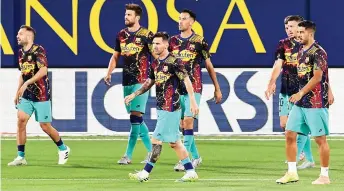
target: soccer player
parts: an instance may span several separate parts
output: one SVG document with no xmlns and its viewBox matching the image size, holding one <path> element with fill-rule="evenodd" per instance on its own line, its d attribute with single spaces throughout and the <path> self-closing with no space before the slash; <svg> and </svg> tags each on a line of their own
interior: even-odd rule
<svg viewBox="0 0 344 191">
<path fill-rule="evenodd" d="M 301 16 L 295 15 L 290 15 L 285 18 L 284 22 L 286 31 L 288 38 L 280 40 L 275 55 L 275 63 L 273 67 L 273 71 L 269 82 L 268 87 L 265 93 L 267 100 L 271 94 L 275 93 L 276 87 L 276 81 L 281 72 L 282 73 L 281 82 L 282 87 L 279 96 L 279 104 L 280 126 L 284 130 L 287 122 L 289 113 L 294 104 L 288 101 L 290 96 L 298 92 L 299 88 L 297 77 L 297 55 L 301 45 L 300 44 L 297 39 L 297 24 L 304 20 Z M 306 159 L 298 168 L 300 169 L 311 168 L 315 167 L 315 166 L 311 150 L 311 143 L 309 135 L 298 134 L 297 141 L 297 158 L 300 162 L 305 156 L 300 152 L 304 151 Z"/>
<path fill-rule="evenodd" d="M 18 120 L 17 125 L 17 141 L 18 155 L 12 162 L 8 163 L 8 166 L 28 165 L 25 158 L 26 126 L 28 121 L 33 113 L 35 113 L 35 120 L 40 123 L 40 126 L 44 132 L 50 136 L 57 146 L 59 150 L 58 155 L 59 155 L 58 164 L 65 164 L 69 158 L 70 148 L 64 144 L 57 130 L 51 126 L 52 117 L 49 81 L 47 74 L 48 69 L 47 68 L 48 64 L 45 49 L 40 45 L 34 43 L 34 41 L 36 34 L 35 30 L 29 26 L 21 26 L 18 32 L 17 37 L 18 46 L 19 45 L 23 47 L 19 50 L 19 69 L 21 73 L 19 77 L 19 82 L 17 91 L 15 97 L 14 102 L 18 111 L 17 116 Z"/>
<path fill-rule="evenodd" d="M 181 61 L 168 52 L 168 42 L 169 38 L 167 33 L 163 32 L 159 32 L 154 35 L 153 44 L 154 51 L 158 57 L 152 64 L 151 66 L 149 78 L 140 89 L 125 98 L 125 103 L 129 104 L 135 97 L 140 95 L 147 91 L 155 84 L 156 88 L 157 111 L 158 117 L 156 127 L 154 131 L 152 139 L 153 149 L 149 161 L 145 166 L 143 170 L 133 174 L 131 172 L 128 176 L 132 179 L 136 179 L 142 182 L 148 180 L 149 175 L 156 163 L 162 151 L 162 143 L 167 142 L 175 151 L 178 157 L 182 162 L 186 170 L 185 175 L 179 180 L 183 182 L 193 181 L 199 178 L 193 167 L 187 151 L 182 143 L 180 139 L 179 125 L 181 113 L 181 97 L 180 93 L 182 81 L 184 82 L 187 91 L 190 96 L 190 112 L 194 115 L 198 115 L 198 108 L 194 94 L 192 85 L 184 66 Z"/>
<path fill-rule="evenodd" d="M 329 158 L 330 150 L 326 138 L 327 135 L 329 135 L 328 124 L 329 117 L 328 110 L 330 104 L 328 99 L 329 87 L 329 79 L 328 72 L 327 55 L 325 51 L 314 39 L 314 37 L 316 26 L 312 21 L 303 21 L 298 24 L 298 37 L 302 46 L 298 54 L 298 67 L 297 65 L 299 88 L 300 90 L 289 98 L 289 101 L 296 104 L 290 112 L 286 127 L 286 152 L 288 163 L 288 172 L 280 179 L 276 180 L 277 183 L 283 184 L 291 182 L 295 182 L 299 180 L 296 165 L 296 154 L 297 150 L 296 145 L 296 141 L 297 133 L 301 133 L 305 135 L 311 133 L 319 147 L 321 170 L 320 177 L 311 183 L 314 184 L 330 184 L 329 174 Z"/>
<path fill-rule="evenodd" d="M 205 61 L 205 66 L 213 82 L 215 89 L 214 96 L 216 103 L 221 103 L 222 95 L 216 76 L 213 65 L 210 59 L 209 47 L 204 37 L 196 34 L 192 31 L 192 26 L 196 19 L 196 14 L 190 10 L 183 10 L 180 15 L 179 20 L 179 29 L 181 33 L 170 38 L 170 42 L 169 49 L 175 57 L 181 59 L 187 71 L 193 86 L 196 100 L 198 105 L 200 104 L 202 89 L 202 72 L 201 70 L 203 62 Z M 192 155 L 192 162 L 194 167 L 198 167 L 202 161 L 195 143 L 193 127 L 194 127 L 194 119 L 199 116 L 193 116 L 190 111 L 190 96 L 183 87 L 181 99 L 182 115 L 181 128 L 183 129 L 184 139 L 184 145 L 189 153 L 190 151 Z M 173 167 L 177 171 L 183 171 L 184 167 L 180 161 Z"/>
<path fill-rule="evenodd" d="M 125 17 L 125 24 L 127 28 L 121 30 L 117 35 L 116 39 L 115 50 L 110 60 L 106 77 L 104 79 L 109 86 L 111 82 L 111 75 L 117 64 L 120 56 L 124 57 L 123 74 L 123 79 L 122 84 L 124 87 L 124 97 L 132 93 L 141 88 L 142 85 L 148 77 L 149 67 L 150 63 L 149 62 L 151 54 L 152 42 L 153 33 L 144 27 L 140 26 L 139 21 L 142 15 L 142 8 L 136 4 L 128 4 L 124 7 L 126 8 Z M 140 136 L 148 152 L 146 159 L 140 163 L 146 163 L 149 155 L 152 149 L 149 135 L 149 131 L 144 121 L 142 116 L 145 112 L 147 100 L 150 92 L 146 92 L 133 100 L 130 105 L 126 106 L 127 111 L 130 115 L 131 128 L 127 148 L 125 154 L 118 162 L 118 164 L 126 165 L 131 163 L 134 148 L 139 135 Z"/>
</svg>

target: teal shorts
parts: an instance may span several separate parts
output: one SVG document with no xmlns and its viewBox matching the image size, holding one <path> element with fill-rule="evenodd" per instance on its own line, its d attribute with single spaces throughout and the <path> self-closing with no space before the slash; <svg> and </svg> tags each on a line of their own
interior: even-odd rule
<svg viewBox="0 0 344 191">
<path fill-rule="evenodd" d="M 145 113 L 146 105 L 148 100 L 149 92 L 150 91 L 148 91 L 143 94 L 134 98 L 129 105 L 126 105 L 126 109 L 129 114 L 132 111 L 136 111 L 141 113 Z M 142 84 L 133 84 L 135 85 L 125 86 L 124 87 L 124 97 L 125 97 L 133 93 L 138 90 L 142 87 Z"/>
<path fill-rule="evenodd" d="M 191 114 L 190 102 L 189 95 L 187 94 L 185 95 L 181 95 L 180 100 L 181 100 L 181 104 L 182 112 L 181 118 L 184 119 L 184 117 L 193 117 L 197 119 L 198 118 L 198 114 L 197 116 L 193 116 L 192 112 Z M 199 93 L 194 93 L 197 105 L 200 106 L 201 96 L 201 94 Z"/>
<path fill-rule="evenodd" d="M 38 122 L 48 123 L 52 122 L 52 116 L 51 105 L 51 101 L 34 102 L 20 97 L 19 102 L 16 106 L 17 109 L 24 112 L 30 116 L 30 118 L 34 111 L 35 114 L 35 120 Z"/>
<path fill-rule="evenodd" d="M 180 140 L 180 133 L 179 128 L 181 116 L 181 110 L 173 111 L 175 112 L 170 112 L 163 110 L 157 110 L 157 115 L 158 115 L 156 127 L 153 134 L 153 138 L 155 139 L 163 142 L 174 143 Z"/>
<path fill-rule="evenodd" d="M 286 130 L 288 130 L 306 135 L 310 134 L 315 137 L 320 136 L 329 135 L 329 116 L 328 109 L 326 108 L 303 108 L 298 106 L 294 106 L 290 112 L 286 127 Z"/>
<path fill-rule="evenodd" d="M 279 116 L 288 116 L 291 110 L 294 105 L 293 103 L 289 102 L 289 98 L 291 97 L 285 94 L 279 94 Z"/>
</svg>

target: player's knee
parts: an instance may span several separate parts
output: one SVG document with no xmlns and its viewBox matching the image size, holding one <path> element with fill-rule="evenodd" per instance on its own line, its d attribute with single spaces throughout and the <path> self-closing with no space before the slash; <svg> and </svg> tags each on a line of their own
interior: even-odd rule
<svg viewBox="0 0 344 191">
<path fill-rule="evenodd" d="M 137 111 L 131 111 L 130 113 L 131 117 L 133 114 L 133 116 L 142 117 L 142 113 Z"/>
<path fill-rule="evenodd" d="M 44 132 L 47 132 L 48 131 L 50 127 L 50 123 L 40 123 L 40 126 Z"/>
<path fill-rule="evenodd" d="M 18 122 L 20 127 L 24 124 L 25 124 L 27 119 L 25 117 L 19 116 L 18 117 Z"/>
<path fill-rule="evenodd" d="M 183 123 L 184 129 L 193 129 L 194 119 L 191 117 L 186 117 L 185 119 L 184 117 Z"/>
<path fill-rule="evenodd" d="M 315 140 L 316 143 L 320 146 L 327 144 L 326 136 L 319 136 L 321 137 L 316 137 Z"/>
<path fill-rule="evenodd" d="M 169 143 L 170 147 L 173 149 L 175 149 L 177 145 L 175 144 L 177 143 Z"/>
<path fill-rule="evenodd" d="M 151 153 L 149 161 L 153 163 L 156 163 L 159 158 L 160 155 L 162 150 L 162 145 L 160 144 L 153 144 L 152 147 L 152 153 Z"/>
<path fill-rule="evenodd" d="M 297 141 L 296 140 L 297 134 L 294 132 L 290 131 L 286 131 L 285 135 L 287 144 L 289 143 L 293 143 Z"/>
<path fill-rule="evenodd" d="M 18 113 L 18 115 L 17 116 L 19 125 L 27 123 L 27 122 L 29 118 L 26 114 L 22 113 Z"/>
</svg>

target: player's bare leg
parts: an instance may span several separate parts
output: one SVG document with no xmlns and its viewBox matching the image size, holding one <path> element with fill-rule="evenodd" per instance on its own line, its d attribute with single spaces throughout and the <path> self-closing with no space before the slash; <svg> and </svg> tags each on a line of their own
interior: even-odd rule
<svg viewBox="0 0 344 191">
<path fill-rule="evenodd" d="M 188 155 L 188 152 L 185 147 L 180 140 L 175 143 L 170 143 L 171 149 L 172 147 L 175 151 L 184 168 L 186 171 L 185 175 L 179 180 L 177 181 L 188 182 L 194 181 L 198 179 L 198 177 L 197 173 L 196 173 Z"/>
<path fill-rule="evenodd" d="M 51 138 L 54 142 L 58 142 L 60 139 L 59 133 L 58 132 L 55 128 L 51 126 L 51 123 L 40 123 L 40 126 L 45 133 L 51 137 Z"/>
<path fill-rule="evenodd" d="M 58 164 L 64 164 L 68 161 L 70 153 L 70 148 L 64 144 L 58 132 L 55 128 L 51 126 L 51 123 L 46 123 L 42 122 L 41 121 L 40 126 L 45 133 L 50 136 L 50 137 L 54 142 L 57 146 L 59 150 L 58 153 L 59 157 Z"/>
<path fill-rule="evenodd" d="M 26 135 L 26 127 L 27 123 L 30 118 L 30 116 L 24 112 L 20 110 L 18 110 L 17 115 L 18 120 L 17 121 L 17 135 L 16 140 L 17 138 L 18 155 L 17 156 L 12 162 L 8 163 L 8 166 L 13 166 L 26 165 L 27 163 L 25 159 L 25 153 Z"/>
<path fill-rule="evenodd" d="M 146 164 L 143 170 L 139 171 L 135 173 L 129 173 L 129 178 L 131 179 L 138 180 L 141 182 L 145 182 L 149 180 L 149 175 L 159 158 L 162 150 L 162 141 L 153 138 L 151 139 L 152 145 L 152 151 L 150 155 L 149 161 Z"/>
<path fill-rule="evenodd" d="M 283 131 L 285 131 L 287 121 L 288 117 L 289 116 L 280 116 L 280 126 Z M 289 162 L 287 160 L 286 159 L 285 163 Z"/>
<path fill-rule="evenodd" d="M 318 146 L 320 155 L 321 173 L 319 178 L 311 183 L 314 184 L 330 184 L 329 173 L 329 166 L 330 150 L 326 137 L 327 136 L 318 136 L 320 137 L 315 137 L 315 140 Z"/>
<path fill-rule="evenodd" d="M 184 140 L 184 145 L 187 151 L 192 154 L 192 163 L 194 167 L 195 168 L 196 168 L 201 165 L 202 161 L 202 159 L 199 155 L 198 150 L 195 143 L 193 128 L 194 126 L 194 118 L 192 117 L 185 117 L 185 118 L 181 120 L 180 125 L 183 130 Z M 174 170 L 177 171 L 183 171 L 185 170 L 183 165 L 180 160 L 174 167 Z"/>
<path fill-rule="evenodd" d="M 297 141 L 297 159 L 298 161 L 302 161 L 304 159 L 304 155 L 302 149 L 303 148 L 306 141 L 306 139 L 302 139 L 301 142 L 298 138 Z M 288 118 L 288 116 L 280 116 L 280 126 L 283 130 L 284 132 L 285 130 Z M 286 164 L 289 161 L 285 161 Z M 304 137 L 299 137 L 302 138 Z M 299 152 L 301 153 L 298 153 Z"/>
<path fill-rule="evenodd" d="M 147 163 L 146 164 L 143 170 L 136 173 L 130 173 L 129 175 L 130 179 L 140 180 L 138 181 L 144 182 L 148 181 L 149 177 L 149 175 L 159 158 L 162 150 L 162 142 L 156 139 L 152 138 L 152 153 L 151 153 L 149 162 Z M 195 172 L 188 155 L 188 153 L 183 145 L 180 140 L 175 143 L 170 143 L 171 149 L 172 147 L 175 151 L 178 157 L 183 164 L 185 169 L 186 169 L 186 173 L 185 174 L 179 181 L 188 182 L 193 181 L 198 179 L 197 173 Z"/>
<path fill-rule="evenodd" d="M 299 179 L 297 172 L 296 163 L 296 158 L 297 152 L 296 141 L 297 133 L 292 131 L 288 131 L 288 129 L 285 133 L 286 141 L 286 154 L 288 162 L 288 172 L 281 178 L 277 180 L 276 179 L 276 183 L 283 184 L 294 182 L 297 182 Z"/>
</svg>

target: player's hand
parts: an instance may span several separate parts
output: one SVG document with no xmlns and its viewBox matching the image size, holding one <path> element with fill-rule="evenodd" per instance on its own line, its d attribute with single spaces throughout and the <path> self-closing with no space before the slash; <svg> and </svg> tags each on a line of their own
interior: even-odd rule
<svg viewBox="0 0 344 191">
<path fill-rule="evenodd" d="M 290 102 L 295 103 L 301 99 L 303 97 L 303 93 L 302 92 L 298 92 L 298 93 L 292 95 L 289 100 Z"/>
<path fill-rule="evenodd" d="M 111 80 L 111 75 L 108 75 L 104 77 L 104 82 L 105 80 L 106 85 L 110 86 Z"/>
<path fill-rule="evenodd" d="M 328 101 L 331 106 L 334 102 L 334 96 L 331 90 L 328 92 Z"/>
<path fill-rule="evenodd" d="M 216 105 L 217 104 L 221 102 L 222 98 L 222 94 L 221 90 L 215 90 L 214 95 Z"/>
<path fill-rule="evenodd" d="M 134 93 L 131 94 L 125 97 L 124 101 L 126 105 L 129 105 L 130 103 L 136 96 Z"/>
<path fill-rule="evenodd" d="M 195 100 L 193 100 L 192 102 L 191 100 L 190 107 L 191 112 L 193 115 L 193 117 L 197 116 L 199 112 L 199 109 L 197 104 Z"/>
<path fill-rule="evenodd" d="M 18 94 L 18 97 L 22 97 L 23 95 L 23 94 L 27 88 L 28 84 L 29 83 L 24 82 L 26 83 L 23 83 L 23 84 L 19 90 L 17 94 Z"/>
<path fill-rule="evenodd" d="M 273 84 L 269 84 L 267 90 L 265 92 L 265 96 L 268 101 L 270 97 L 273 93 L 274 95 L 276 90 L 276 85 L 274 82 Z"/>
</svg>

